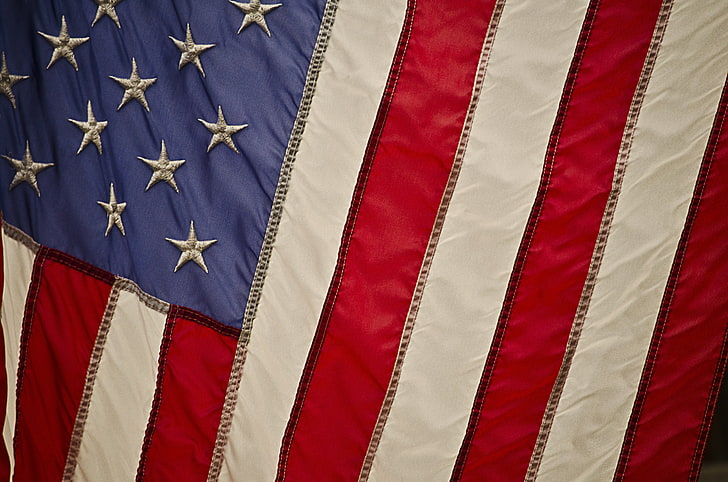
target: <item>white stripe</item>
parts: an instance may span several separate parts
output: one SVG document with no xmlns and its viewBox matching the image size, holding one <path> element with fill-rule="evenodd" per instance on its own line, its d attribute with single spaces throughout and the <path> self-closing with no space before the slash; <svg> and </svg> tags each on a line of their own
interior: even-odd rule
<svg viewBox="0 0 728 482">
<path fill-rule="evenodd" d="M 14 464 L 13 447 L 13 440 L 16 418 L 16 395 L 17 369 L 19 360 L 20 342 L 25 304 L 28 290 L 30 285 L 35 254 L 29 248 L 2 232 L 2 239 L 4 279 L 1 316 L 5 351 L 5 363 L 7 378 L 7 400 L 5 421 L 3 427 L 3 439 L 10 458 L 10 473 L 12 477 Z"/>
<path fill-rule="evenodd" d="M 504 298 L 510 274 L 538 187 L 550 133 L 588 2 L 584 0 L 560 0 L 545 2 L 507 1 L 490 57 L 481 99 L 476 111 L 471 138 L 424 293 L 409 348 L 405 359 L 399 388 L 374 461 L 370 480 L 448 480 L 468 423 L 470 411 Z"/>
<path fill-rule="evenodd" d="M 290 187 L 252 333 L 222 470 L 219 480 L 271 480 L 275 478 L 280 445 L 312 338 L 336 263 L 338 248 L 361 162 L 384 88 L 403 21 L 406 5 L 406 0 L 369 0 L 365 1 L 342 1 L 339 7 L 302 142 L 294 167 Z"/>
<path fill-rule="evenodd" d="M 134 480 L 156 384 L 159 351 L 166 319 L 166 315 L 148 307 L 140 301 L 136 294 L 122 290 L 111 322 L 107 340 L 100 362 L 76 467 L 75 480 L 97 481 L 102 480 L 119 480 Z"/>
<path fill-rule="evenodd" d="M 647 90 L 610 235 L 581 337 L 547 443 L 538 480 L 606 480 L 612 478 L 635 397 L 661 300 L 684 221 L 728 66 L 728 13 L 723 2 L 683 1 L 675 2 L 651 82 Z"/>
</svg>

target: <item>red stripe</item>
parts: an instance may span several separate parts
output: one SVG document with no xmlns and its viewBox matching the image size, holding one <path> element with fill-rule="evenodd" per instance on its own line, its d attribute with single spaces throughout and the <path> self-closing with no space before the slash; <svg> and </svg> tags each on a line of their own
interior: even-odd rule
<svg viewBox="0 0 728 482">
<path fill-rule="evenodd" d="M 160 361 L 160 368 L 157 389 L 136 480 L 205 480 L 208 472 L 237 341 L 236 332 L 220 328 L 218 323 L 194 311 L 174 306 L 169 312 Z"/>
<path fill-rule="evenodd" d="M 9 388 L 8 386 L 7 369 L 15 370 L 15 367 L 5 367 L 5 356 L 1 357 L 2 368 L 0 371 L 0 420 L 4 425 L 7 414 L 7 406 L 6 401 Z M 3 443 L 0 449 L 0 480 L 9 480 L 10 475 L 10 465 L 7 447 Z M 2 303 L 4 288 L 4 272 L 3 253 L 2 232 L 0 232 L 0 307 L 2 307 Z M 5 354 L 4 339 L 4 334 L 0 338 L 0 345 L 1 353 Z M 2 212 L 0 212 L 0 231 L 2 228 Z M 2 330 L 2 325 L 0 325 L 0 330 Z"/>
<path fill-rule="evenodd" d="M 384 100 L 364 161 L 346 226 L 337 267 L 303 375 L 281 449 L 278 479 L 309 480 L 314 473 L 317 480 L 352 480 L 358 477 L 394 365 L 402 332 L 422 261 L 453 162 L 470 100 L 481 49 L 495 0 L 463 0 L 443 6 L 438 2 L 411 2 L 389 82 L 388 94 L 397 89 L 390 105 Z M 401 70 L 396 65 L 403 55 Z"/>
<path fill-rule="evenodd" d="M 522 480 L 525 475 L 552 387 L 559 370 L 609 193 L 621 139 L 633 93 L 637 84 L 661 4 L 659 0 L 636 2 L 629 0 L 591 0 L 564 89 L 547 151 L 541 182 L 514 267 L 495 334 L 474 404 L 466 434 L 452 476 L 453 480 Z"/>
<path fill-rule="evenodd" d="M 110 279 L 99 279 L 95 270 L 85 270 L 82 264 L 74 264 L 57 252 L 42 247 L 38 253 L 29 295 L 21 342 L 21 361 L 18 384 L 17 422 L 15 437 L 15 480 L 61 480 L 75 417 L 83 391 L 86 373 L 98 329 L 103 316 L 111 289 Z"/>
<path fill-rule="evenodd" d="M 725 241 L 728 224 L 728 128 L 725 124 L 728 107 L 728 82 L 724 90 L 701 168 L 688 215 L 669 278 L 614 480 L 697 480 L 706 439 L 726 361 L 726 331 L 728 324 L 728 245 Z"/>
</svg>

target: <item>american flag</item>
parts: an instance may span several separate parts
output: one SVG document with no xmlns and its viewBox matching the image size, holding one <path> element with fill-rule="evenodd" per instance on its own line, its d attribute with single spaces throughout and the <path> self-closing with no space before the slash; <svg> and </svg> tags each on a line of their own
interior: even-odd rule
<svg viewBox="0 0 728 482">
<path fill-rule="evenodd" d="M 728 354 L 728 133 L 723 128 L 728 108 L 728 6 L 720 0 L 459 0 L 280 0 L 240 2 L 229 0 L 0 0 L 0 209 L 2 213 L 2 322 L 7 401 L 4 406 L 2 477 L 17 480 L 322 480 L 696 480 Z"/>
</svg>

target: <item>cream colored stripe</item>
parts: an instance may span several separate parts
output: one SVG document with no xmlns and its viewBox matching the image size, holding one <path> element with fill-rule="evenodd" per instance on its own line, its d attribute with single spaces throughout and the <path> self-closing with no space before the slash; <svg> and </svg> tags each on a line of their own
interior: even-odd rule
<svg viewBox="0 0 728 482">
<path fill-rule="evenodd" d="M 258 310 L 249 341 L 247 356 L 220 475 L 220 480 L 274 480 L 280 445 L 303 367 L 336 262 L 339 243 L 359 169 L 384 88 L 403 21 L 406 0 L 369 0 L 363 1 L 342 1 L 339 7 L 292 177 Z"/>
<path fill-rule="evenodd" d="M 97 375 L 100 361 L 102 357 L 112 320 L 117 306 L 120 290 L 118 280 L 116 280 L 111 290 L 103 317 L 98 329 L 87 371 L 83 394 L 76 415 L 62 480 L 67 481 L 74 480 L 74 475 L 78 460 L 78 455 L 84 432 Z"/>
<path fill-rule="evenodd" d="M 449 478 L 465 432 L 471 407 L 508 284 L 510 274 L 538 187 L 549 138 L 565 81 L 588 4 L 587 0 L 562 0 L 546 2 L 507 0 L 494 42 L 481 98 L 476 111 L 468 148 L 441 235 L 403 366 L 398 390 L 374 460 L 370 480 L 445 480 Z"/>
<path fill-rule="evenodd" d="M 7 391 L 6 414 L 3 430 L 3 440 L 8 451 L 10 462 L 10 472 L 12 476 L 14 466 L 13 447 L 13 436 L 15 431 L 16 411 L 16 386 L 21 334 L 26 298 L 31 279 L 35 252 L 20 241 L 9 237 L 6 227 L 2 234 L 3 264 L 4 281 L 2 296 L 2 306 L 0 314 L 2 324 L 5 352 L 5 361 L 7 380 Z"/>
<path fill-rule="evenodd" d="M 728 66 L 728 12 L 722 2 L 703 2 L 696 0 L 677 0 L 674 5 L 651 81 L 646 92 L 611 229 L 582 331 L 546 445 L 537 480 L 608 480 L 613 476 L 669 271 L 685 218 Z"/>
<path fill-rule="evenodd" d="M 159 350 L 166 318 L 166 313 L 150 307 L 145 296 L 129 291 L 130 286 L 120 292 L 114 315 L 110 324 L 106 342 L 100 361 L 78 455 L 74 480 L 98 481 L 103 480 L 134 480 L 156 383 Z"/>
</svg>

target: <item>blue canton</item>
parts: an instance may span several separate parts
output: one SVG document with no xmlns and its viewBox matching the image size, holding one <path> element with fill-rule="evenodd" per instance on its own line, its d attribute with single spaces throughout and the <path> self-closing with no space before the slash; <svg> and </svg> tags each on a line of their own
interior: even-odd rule
<svg viewBox="0 0 728 482">
<path fill-rule="evenodd" d="M 65 252 L 139 284 L 142 289 L 165 301 L 190 307 L 231 326 L 240 327 L 289 138 L 297 112 L 326 0 L 291 0 L 271 9 L 275 2 L 231 2 L 227 0 L 118 0 L 0 0 L 0 48 L 5 58 L 0 76 L 0 206 L 6 221 L 31 235 L 39 243 Z M 52 164 L 31 175 L 23 161 L 29 151 L 33 164 Z M 16 179 L 22 168 L 36 181 L 39 195 L 30 182 Z M 182 256 L 196 262 L 181 264 Z M 193 231 L 197 245 L 188 240 Z M 191 245 L 186 256 L 182 246 Z"/>
</svg>

